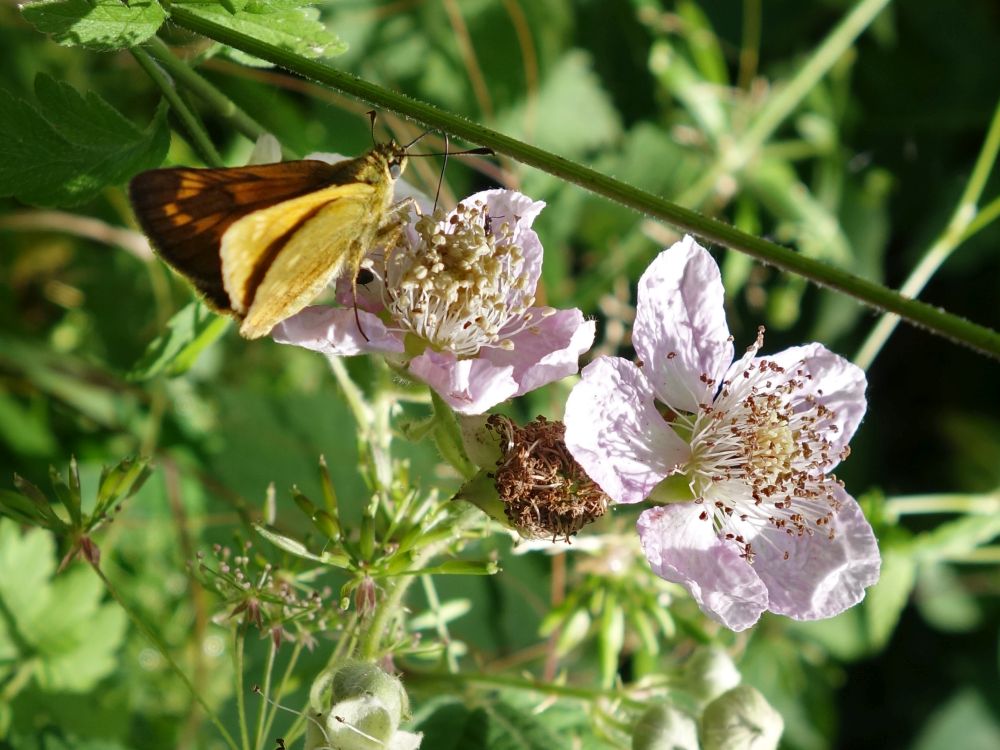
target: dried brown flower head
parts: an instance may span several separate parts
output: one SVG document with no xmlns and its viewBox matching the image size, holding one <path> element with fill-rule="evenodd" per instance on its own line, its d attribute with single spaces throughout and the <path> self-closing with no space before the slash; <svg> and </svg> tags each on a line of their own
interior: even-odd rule
<svg viewBox="0 0 1000 750">
<path fill-rule="evenodd" d="M 566 448 L 564 441 L 565 427 L 561 422 L 552 422 L 540 417 L 521 428 L 505 417 L 494 414 L 487 419 L 487 427 L 499 437 L 501 456 L 493 475 L 497 492 L 504 506 L 507 519 L 525 538 L 562 538 L 566 541 L 584 526 L 605 514 L 610 499 L 587 475 Z"/>
</svg>

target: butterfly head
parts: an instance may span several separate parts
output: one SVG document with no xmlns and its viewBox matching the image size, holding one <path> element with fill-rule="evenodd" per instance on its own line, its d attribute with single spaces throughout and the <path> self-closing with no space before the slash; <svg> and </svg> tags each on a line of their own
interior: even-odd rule
<svg viewBox="0 0 1000 750">
<path fill-rule="evenodd" d="M 393 141 L 388 142 L 377 145 L 369 152 L 370 165 L 378 171 L 391 182 L 395 182 L 401 175 L 405 169 L 407 162 L 406 148 Z"/>
</svg>

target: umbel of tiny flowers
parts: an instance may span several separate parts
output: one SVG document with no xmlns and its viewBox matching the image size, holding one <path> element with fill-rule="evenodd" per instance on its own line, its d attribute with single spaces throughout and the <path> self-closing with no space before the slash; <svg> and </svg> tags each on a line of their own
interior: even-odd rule
<svg viewBox="0 0 1000 750">
<path fill-rule="evenodd" d="M 567 446 L 585 470 L 617 503 L 634 503 L 650 498 L 660 504 L 641 513 L 637 526 L 646 557 L 657 575 L 684 586 L 706 614 L 735 631 L 751 627 L 766 610 L 803 620 L 830 617 L 858 603 L 879 577 L 880 559 L 874 534 L 858 505 L 830 471 L 849 453 L 848 444 L 865 412 L 865 376 L 860 369 L 815 342 L 761 358 L 762 330 L 743 357 L 733 362 L 733 343 L 724 317 L 721 275 L 711 255 L 688 236 L 655 258 L 640 280 L 633 339 L 639 363 L 605 356 L 587 366 L 567 402 L 565 417 Z"/>
<path fill-rule="evenodd" d="M 585 321 L 579 309 L 563 310 L 534 306 L 535 289 L 541 273 L 542 246 L 531 224 L 544 205 L 515 191 L 497 189 L 473 194 L 447 214 L 422 215 L 406 232 L 406 241 L 376 258 L 372 268 L 376 278 L 358 308 L 313 306 L 277 325 L 272 335 L 278 342 L 298 345 L 334 356 L 379 353 L 434 389 L 451 408 L 462 414 L 480 414 L 499 403 L 576 372 L 580 355 L 591 347 L 595 334 L 594 321 Z"/>
</svg>

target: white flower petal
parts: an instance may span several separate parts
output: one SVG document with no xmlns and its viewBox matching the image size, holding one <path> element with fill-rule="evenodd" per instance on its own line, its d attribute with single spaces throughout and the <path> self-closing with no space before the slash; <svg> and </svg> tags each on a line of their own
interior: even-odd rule
<svg viewBox="0 0 1000 750">
<path fill-rule="evenodd" d="M 633 344 L 659 399 L 676 410 L 696 413 L 699 404 L 709 402 L 715 390 L 701 379 L 706 374 L 717 386 L 733 357 L 733 348 L 724 312 L 724 292 L 718 267 L 708 252 L 688 235 L 655 258 L 643 275 L 638 286 L 637 312 L 633 332 Z"/>
<path fill-rule="evenodd" d="M 640 515 L 637 526 L 644 552 L 654 572 L 664 579 L 683 585 L 706 614 L 734 631 L 741 631 L 753 625 L 768 607 L 768 591 L 752 566 L 740 557 L 736 547 L 718 539 L 711 517 L 701 520 L 703 505 L 695 503 L 679 503 L 650 509 Z"/>
<path fill-rule="evenodd" d="M 795 536 L 772 527 L 761 534 L 766 537 L 754 545 L 756 556 L 754 567 L 768 588 L 771 611 L 801 620 L 819 619 L 834 616 L 863 600 L 865 589 L 878 581 L 880 570 L 880 556 L 874 533 L 856 501 L 838 485 L 834 485 L 836 497 L 841 506 L 832 523 L 835 534 L 832 540 L 820 534 Z"/>
<path fill-rule="evenodd" d="M 595 321 L 585 321 L 580 310 L 576 309 L 555 311 L 552 315 L 543 316 L 543 308 L 531 308 L 527 314 L 536 316 L 539 322 L 520 331 L 507 339 L 513 346 L 513 350 L 493 347 L 480 350 L 479 357 L 487 360 L 497 366 L 512 366 L 514 378 L 518 385 L 514 396 L 518 396 L 577 372 L 579 368 L 578 358 L 592 346 L 595 335 Z"/>
<path fill-rule="evenodd" d="M 624 359 L 602 357 L 583 369 L 581 382 L 574 387 L 567 401 L 564 418 L 567 447 L 589 476 L 617 503 L 634 503 L 644 500 L 656 485 L 690 457 L 690 447 L 675 434 L 655 408 L 654 395 L 648 382 L 637 367 Z"/>
<path fill-rule="evenodd" d="M 468 415 L 481 414 L 497 404 L 510 398 L 517 392 L 518 385 L 514 378 L 512 365 L 498 365 L 482 358 L 458 360 L 452 352 L 438 352 L 429 349 L 410 361 L 409 369 L 412 374 L 433 388 L 450 407 L 459 413 Z"/>
<path fill-rule="evenodd" d="M 311 306 L 276 325 L 271 334 L 273 339 L 279 343 L 299 346 L 329 355 L 340 356 L 350 356 L 368 352 L 375 353 L 401 353 L 405 350 L 400 335 L 388 330 L 378 317 L 359 309 L 357 314 L 364 332 L 359 331 L 354 309 L 350 308 L 337 308 L 322 306 Z"/>
<path fill-rule="evenodd" d="M 835 459 L 851 440 L 866 411 L 865 391 L 867 386 L 866 376 L 863 370 L 817 343 L 806 345 L 787 349 L 777 354 L 766 357 L 784 368 L 790 377 L 803 377 L 797 373 L 802 370 L 812 376 L 804 380 L 803 387 L 796 391 L 796 399 L 800 404 L 796 410 L 800 411 L 810 407 L 805 401 L 806 396 L 814 398 L 816 402 L 834 411 L 837 417 L 831 421 L 836 425 L 836 430 L 826 430 L 832 447 L 831 454 Z M 834 460 L 824 468 L 829 471 L 840 461 Z"/>
</svg>

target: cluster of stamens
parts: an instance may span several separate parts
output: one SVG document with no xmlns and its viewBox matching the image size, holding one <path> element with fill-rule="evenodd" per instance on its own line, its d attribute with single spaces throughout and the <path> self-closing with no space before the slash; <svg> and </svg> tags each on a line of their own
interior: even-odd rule
<svg viewBox="0 0 1000 750">
<path fill-rule="evenodd" d="M 486 424 L 499 438 L 502 455 L 497 464 L 494 481 L 508 519 L 521 535 L 527 538 L 562 538 L 566 541 L 584 526 L 606 514 L 610 499 L 586 474 L 564 445 L 565 427 L 562 422 L 551 422 L 540 416 L 522 428 L 501 415 L 491 415 Z"/>
<path fill-rule="evenodd" d="M 386 257 L 386 306 L 397 323 L 436 350 L 453 352 L 459 357 L 471 357 L 487 346 L 509 347 L 508 338 L 533 322 L 528 310 L 535 300 L 523 270 L 524 258 L 514 236 L 518 216 L 490 217 L 484 204 L 478 201 L 473 204 L 460 204 L 446 222 L 442 211 L 419 217 L 415 228 L 419 241 L 414 249 L 398 249 Z"/>
<path fill-rule="evenodd" d="M 752 357 L 763 343 L 761 328 L 756 342 L 748 351 L 743 371 L 723 383 L 712 403 L 701 405 L 700 413 L 675 417 L 691 434 L 692 457 L 684 470 L 697 501 L 705 505 L 700 518 L 712 521 L 721 536 L 739 546 L 742 558 L 753 563 L 754 553 L 750 540 L 738 530 L 770 525 L 794 537 L 820 535 L 833 540 L 835 533 L 832 522 L 840 506 L 835 488 L 840 481 L 824 470 L 847 457 L 849 449 L 845 447 L 835 456 L 832 438 L 837 431 L 836 413 L 809 394 L 800 393 L 813 377 L 803 365 L 790 372 L 769 359 Z M 744 487 L 727 493 L 724 483 L 737 482 Z M 715 383 L 705 375 L 701 380 L 714 391 Z M 745 497 L 748 487 L 750 502 L 738 500 Z"/>
</svg>

